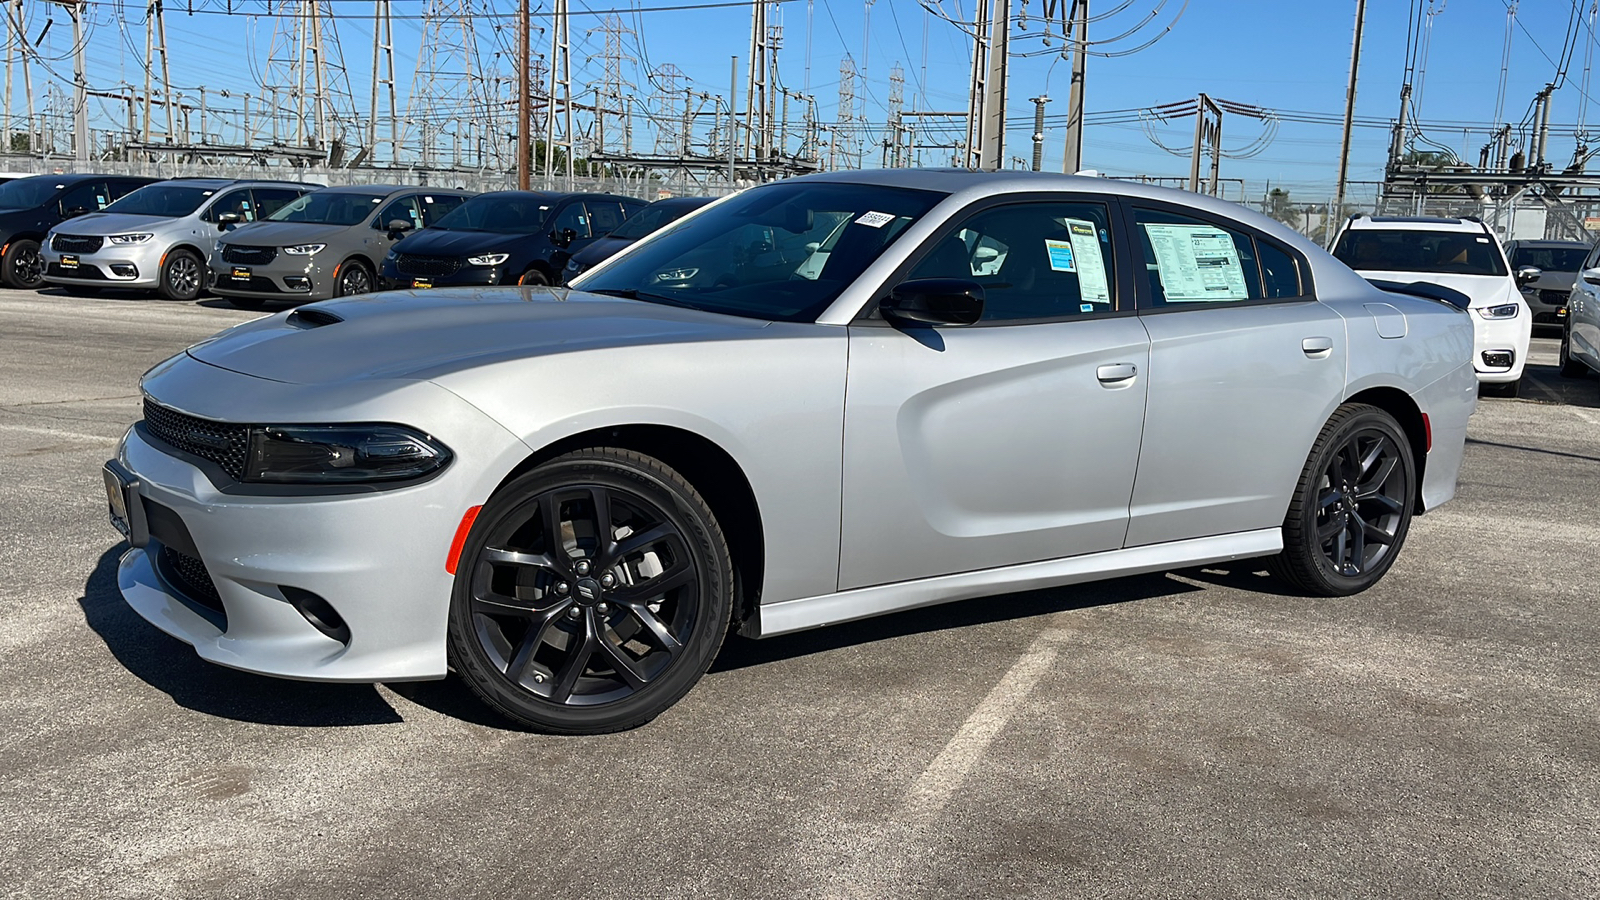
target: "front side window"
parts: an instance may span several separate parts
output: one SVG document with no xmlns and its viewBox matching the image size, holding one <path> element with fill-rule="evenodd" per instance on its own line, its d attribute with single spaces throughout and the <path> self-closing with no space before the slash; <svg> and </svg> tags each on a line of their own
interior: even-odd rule
<svg viewBox="0 0 1600 900">
<path fill-rule="evenodd" d="M 365 220 L 382 200 L 382 195 L 338 192 L 311 192 L 303 195 L 272 212 L 265 218 L 270 221 L 336 225 L 349 226 L 358 224 Z M 262 192 L 257 190 L 258 199 Z"/>
<path fill-rule="evenodd" d="M 192 214 L 216 192 L 212 189 L 169 183 L 157 183 L 140 188 L 113 203 L 104 210 L 108 213 L 127 214 L 169 218 L 187 216 Z"/>
<path fill-rule="evenodd" d="M 42 206 L 63 188 L 56 176 L 31 176 L 10 181 L 0 185 L 0 209 L 32 209 Z"/>
<path fill-rule="evenodd" d="M 808 182 L 774 184 L 752 189 L 686 221 L 592 274 L 580 277 L 573 285 L 579 289 L 741 316 L 784 321 L 812 321 L 915 221 L 944 198 L 945 194 L 873 185 Z"/>
<path fill-rule="evenodd" d="M 1346 229 L 1332 253 L 1336 258 L 1356 271 L 1386 271 L 1491 276 L 1505 276 L 1507 270 L 1492 238 L 1482 232 L 1387 229 Z"/>
<path fill-rule="evenodd" d="M 1086 315 L 1114 310 L 1114 263 L 1107 206 L 1097 203 L 1039 202 L 1003 206 L 980 212 L 965 220 L 956 231 L 940 238 L 910 272 L 909 278 L 951 278 L 976 282 L 985 289 L 983 321 L 1045 319 Z"/>
<path fill-rule="evenodd" d="M 624 220 L 626 211 L 617 201 L 586 201 L 594 235 L 601 236 L 612 233 Z"/>
<path fill-rule="evenodd" d="M 239 217 L 239 223 L 255 221 L 255 209 L 249 189 L 238 189 L 224 194 L 216 200 L 202 217 L 209 222 L 220 222 L 223 215 L 231 213 Z"/>
<path fill-rule="evenodd" d="M 85 212 L 92 212 L 104 209 L 110 202 L 106 183 L 97 181 L 80 183 L 64 192 L 59 202 L 61 214 L 65 216 Z"/>
<path fill-rule="evenodd" d="M 1248 301 L 1262 299 L 1262 275 L 1253 238 L 1245 233 L 1192 217 L 1160 210 L 1136 208 L 1134 212 L 1135 227 L 1142 249 L 1148 286 L 1155 307 Z"/>
<path fill-rule="evenodd" d="M 1519 247 L 1512 253 L 1511 264 L 1514 268 L 1529 266 L 1535 267 L 1547 272 L 1577 272 L 1581 266 L 1589 248 L 1579 245 L 1568 247 Z"/>
<path fill-rule="evenodd" d="M 376 218 L 372 227 L 379 230 L 388 230 L 395 221 L 409 222 L 413 230 L 423 228 L 423 222 L 417 200 L 415 195 L 399 198 L 384 207 Z"/>
<path fill-rule="evenodd" d="M 591 236 L 589 228 L 589 219 L 586 213 L 584 204 L 580 202 L 571 202 L 559 211 L 552 223 L 550 229 L 552 233 L 560 233 L 565 229 L 571 229 L 574 233 L 576 239 L 585 239 Z"/>
</svg>

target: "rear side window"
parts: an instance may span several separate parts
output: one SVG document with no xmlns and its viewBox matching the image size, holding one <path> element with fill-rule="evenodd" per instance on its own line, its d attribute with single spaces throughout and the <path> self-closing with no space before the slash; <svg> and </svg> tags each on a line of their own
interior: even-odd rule
<svg viewBox="0 0 1600 900">
<path fill-rule="evenodd" d="M 593 233 L 598 236 L 608 234 L 615 230 L 622 222 L 625 217 L 621 204 L 615 201 L 606 201 L 596 200 L 586 202 L 590 217 Z"/>
<path fill-rule="evenodd" d="M 416 199 L 420 202 L 424 223 L 430 226 L 465 202 L 466 198 L 459 195 L 421 195 Z"/>
<path fill-rule="evenodd" d="M 1155 307 L 1239 302 L 1263 298 L 1262 275 L 1253 238 L 1246 233 L 1192 217 L 1159 210 L 1136 208 L 1134 212 L 1135 228 L 1142 248 L 1147 282 Z"/>
<path fill-rule="evenodd" d="M 1332 255 L 1357 271 L 1389 271 L 1490 276 L 1504 276 L 1508 272 L 1493 238 L 1482 232 L 1433 231 L 1402 229 L 1346 229 L 1337 244 Z"/>
</svg>

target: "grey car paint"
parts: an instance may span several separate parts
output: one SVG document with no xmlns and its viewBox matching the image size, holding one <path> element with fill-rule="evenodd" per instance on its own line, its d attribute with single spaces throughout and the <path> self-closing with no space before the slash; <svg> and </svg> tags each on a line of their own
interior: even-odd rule
<svg viewBox="0 0 1600 900">
<path fill-rule="evenodd" d="M 196 416 L 234 422 L 400 421 L 441 437 L 460 457 L 438 477 L 420 485 L 355 497 L 227 497 L 198 470 L 130 432 L 120 457 L 141 479 L 140 493 L 180 511 L 227 605 L 250 611 L 224 635 L 169 596 L 142 549 L 128 552 L 119 569 L 123 593 L 140 613 L 219 663 L 292 677 L 329 680 L 432 678 L 445 675 L 444 623 L 452 582 L 442 564 L 463 510 L 484 502 L 515 467 L 541 448 L 592 430 L 639 424 L 680 428 L 710 440 L 732 459 L 757 502 L 764 548 L 761 605 L 746 630 L 768 635 L 956 598 L 1275 553 L 1293 483 L 1329 410 L 1364 390 L 1408 394 L 1433 424 L 1421 491 L 1424 508 L 1450 499 L 1476 391 L 1467 314 L 1436 301 L 1383 293 L 1282 225 L 1223 201 L 1133 184 L 1059 176 L 901 170 L 816 177 L 948 192 L 812 323 L 769 322 L 543 288 L 394 292 L 321 304 L 344 321 L 309 329 L 281 314 L 237 327 L 155 369 L 143 383 L 151 398 Z M 855 321 L 905 261 L 950 218 L 984 197 L 1056 191 L 1166 201 L 1246 224 L 1296 248 L 1309 261 L 1316 299 L 1004 328 L 937 329 L 944 351 L 907 332 Z M 347 649 L 296 621 L 276 585 L 297 585 L 331 598 L 357 634 Z M 1103 366 L 1134 368 L 1125 386 L 1105 383 Z M 1016 429 L 1043 445 L 1004 441 Z"/>
<path fill-rule="evenodd" d="M 1520 285 L 1520 293 L 1534 315 L 1536 324 L 1551 324 L 1557 322 L 1557 312 L 1565 306 L 1568 295 L 1576 285 L 1577 271 L 1562 271 L 1541 267 L 1539 276 L 1530 282 Z M 1582 242 L 1568 241 L 1509 241 L 1504 246 L 1505 255 L 1514 271 L 1522 266 L 1517 260 L 1518 249 L 1536 249 L 1585 250 L 1590 246 Z"/>
<path fill-rule="evenodd" d="M 220 296 L 258 301 L 305 301 L 331 298 L 339 293 L 337 282 L 342 269 L 355 263 L 364 266 L 369 277 L 369 291 L 376 289 L 376 273 L 384 257 L 404 233 L 390 231 L 382 213 L 394 203 L 410 197 L 470 197 L 472 192 L 431 188 L 362 185 L 322 189 L 319 193 L 370 195 L 380 198 L 366 218 L 354 225 L 263 220 L 234 230 L 213 243 L 208 260 L 212 278 L 211 289 Z M 316 243 L 328 245 L 313 255 L 293 255 L 282 252 L 285 247 Z M 229 260 L 240 252 L 229 248 L 246 248 L 257 256 Z M 274 251 L 269 262 L 253 262 L 264 249 Z M 286 278 L 304 279 L 305 289 L 286 282 Z"/>
<path fill-rule="evenodd" d="M 1568 304 L 1568 320 L 1564 326 L 1564 338 L 1570 358 L 1600 374 L 1600 244 L 1597 244 L 1589 253 L 1570 293 Z"/>
</svg>

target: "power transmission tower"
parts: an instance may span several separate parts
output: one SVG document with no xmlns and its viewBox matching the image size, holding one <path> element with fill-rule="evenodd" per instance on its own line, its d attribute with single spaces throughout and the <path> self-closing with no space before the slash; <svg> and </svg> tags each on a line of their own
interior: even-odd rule
<svg viewBox="0 0 1600 900">
<path fill-rule="evenodd" d="M 689 93 L 683 86 L 688 79 L 676 65 L 668 63 L 656 68 L 651 74 L 649 80 L 653 88 L 648 104 L 654 128 L 654 152 L 659 156 L 687 156 L 688 150 L 689 100 L 685 99 L 683 109 L 679 109 L 680 99 Z"/>
<path fill-rule="evenodd" d="M 847 55 L 841 59 L 839 70 L 837 116 L 830 142 L 830 169 L 856 169 L 861 167 L 860 153 L 857 144 L 857 136 L 855 106 L 855 86 L 856 70 L 853 58 Z"/>
<path fill-rule="evenodd" d="M 473 22 L 470 0 L 428 0 L 424 13 L 422 48 L 405 114 L 407 132 L 413 124 L 419 128 L 419 158 L 423 166 L 439 165 L 440 138 L 447 133 L 451 139 L 451 165 L 463 166 L 462 137 L 466 137 L 469 149 L 474 147 L 475 139 L 484 129 L 488 107 Z M 483 165 L 482 151 L 473 152 L 472 165 Z M 409 133 L 401 137 L 402 143 L 409 143 Z"/>
<path fill-rule="evenodd" d="M 768 93 L 770 86 L 768 56 L 770 35 L 767 22 L 768 2 L 761 0 L 752 4 L 750 50 L 746 91 L 746 110 L 744 155 L 758 164 L 768 157 L 768 136 L 770 132 Z"/>
<path fill-rule="evenodd" d="M 375 0 L 374 19 L 374 36 L 370 110 L 365 151 L 373 157 L 377 157 L 380 96 L 387 99 L 388 113 L 387 117 L 388 127 L 389 160 L 391 164 L 397 163 L 400 157 L 394 65 L 393 23 L 391 13 L 391 0 Z"/>
<path fill-rule="evenodd" d="M 165 106 L 166 120 L 166 143 L 172 143 L 175 126 L 170 90 L 169 61 L 166 46 L 163 5 L 162 0 L 153 0 L 147 8 L 145 55 L 145 77 L 142 124 L 143 144 L 151 144 L 152 80 L 155 54 L 159 54 L 161 59 L 161 92 Z"/>
<path fill-rule="evenodd" d="M 340 165 L 345 147 L 345 130 L 355 119 L 354 102 L 337 34 L 330 0 L 281 0 L 270 8 L 275 17 L 265 76 L 265 84 L 289 86 L 293 126 L 290 133 L 294 147 L 321 151 L 330 164 Z"/>
<path fill-rule="evenodd" d="M 553 0 L 553 12 L 552 16 L 549 90 L 547 96 L 546 134 L 544 152 L 544 171 L 547 181 L 554 176 L 558 136 L 556 108 L 560 106 L 563 126 L 558 137 L 565 152 L 564 169 L 569 185 L 573 176 L 573 148 L 569 0 Z"/>
<path fill-rule="evenodd" d="M 897 168 L 902 166 L 901 150 L 902 142 L 902 124 L 904 100 L 904 74 L 902 66 L 897 61 L 891 68 L 889 82 L 890 86 L 888 104 L 889 117 L 886 134 L 883 141 L 885 151 L 882 165 L 886 168 Z"/>
<path fill-rule="evenodd" d="M 590 156 L 606 156 L 608 146 L 619 146 L 618 155 L 631 155 L 631 99 L 636 90 L 634 85 L 623 76 L 623 63 L 638 63 L 623 51 L 623 36 L 636 34 L 633 30 L 625 26 L 619 15 L 607 16 L 599 28 L 589 30 L 587 34 L 591 35 L 598 31 L 604 35 L 604 49 L 599 58 L 603 64 L 603 74 L 600 83 L 590 85 L 596 96 L 593 141 Z M 618 123 L 621 139 L 616 145 L 611 142 L 607 121 L 609 115 Z"/>
<path fill-rule="evenodd" d="M 1203 151 L 1209 150 L 1211 161 L 1209 181 L 1206 192 L 1214 196 L 1217 192 L 1221 153 L 1222 110 L 1207 94 L 1200 93 L 1195 108 L 1196 121 L 1195 128 L 1195 139 L 1192 154 L 1189 190 L 1195 192 L 1201 191 L 1201 160 Z"/>
<path fill-rule="evenodd" d="M 26 145 L 23 149 L 30 154 L 34 149 L 34 98 L 31 75 L 30 56 L 33 52 L 27 37 L 25 12 L 22 0 L 12 0 L 7 5 L 8 28 L 7 57 L 5 83 L 6 125 L 4 151 L 13 151 L 14 124 L 12 119 L 13 101 L 12 65 L 14 55 L 20 59 L 26 106 L 24 121 L 26 128 Z"/>
</svg>

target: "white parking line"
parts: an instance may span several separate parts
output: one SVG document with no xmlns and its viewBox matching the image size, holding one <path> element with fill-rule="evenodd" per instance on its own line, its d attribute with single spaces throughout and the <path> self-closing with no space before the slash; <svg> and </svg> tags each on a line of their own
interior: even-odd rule
<svg viewBox="0 0 1600 900">
<path fill-rule="evenodd" d="M 82 440 L 100 443 L 115 443 L 119 438 L 115 436 L 109 437 L 44 427 L 21 425 L 6 423 L 0 423 L 0 430 L 13 430 L 46 435 L 54 437 Z"/>
<path fill-rule="evenodd" d="M 1053 662 L 1058 652 L 1054 632 L 1043 633 L 1006 673 L 917 780 L 910 791 L 905 805 L 907 814 L 917 817 L 932 817 L 942 809 L 993 740 L 1003 728 Z"/>
</svg>

